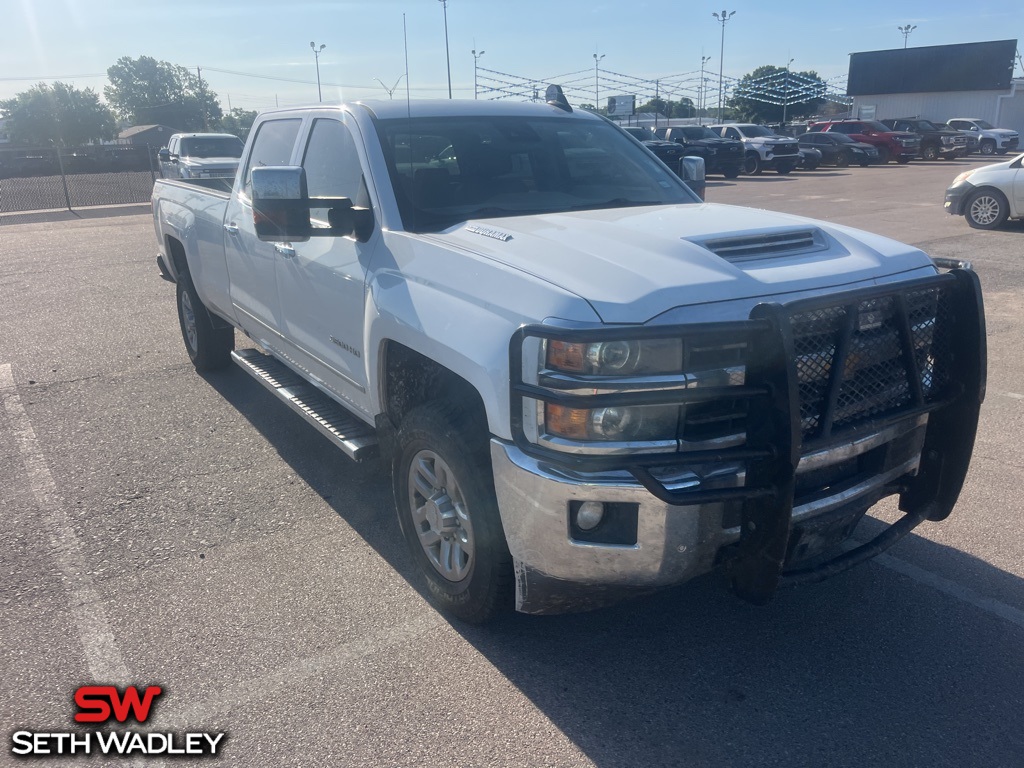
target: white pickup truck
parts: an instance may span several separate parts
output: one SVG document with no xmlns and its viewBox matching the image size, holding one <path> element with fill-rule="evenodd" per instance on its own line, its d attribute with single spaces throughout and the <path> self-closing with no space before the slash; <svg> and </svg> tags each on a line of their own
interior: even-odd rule
<svg viewBox="0 0 1024 768">
<path fill-rule="evenodd" d="M 879 552 L 923 520 L 948 516 L 967 473 L 985 382 L 984 320 L 978 281 L 968 265 L 937 264 L 918 249 L 875 235 L 789 215 L 703 203 L 644 147 L 602 117 L 571 108 L 556 88 L 544 104 L 446 100 L 365 102 L 266 112 L 255 122 L 231 191 L 214 189 L 214 181 L 157 180 L 152 203 L 162 272 L 175 284 L 184 347 L 198 370 L 236 363 L 356 460 L 378 453 L 390 466 L 400 527 L 434 600 L 456 617 L 481 623 L 509 604 L 529 614 L 583 610 L 722 568 L 739 597 L 763 604 L 782 586 L 818 580 Z M 870 506 L 895 494 L 906 516 L 867 544 L 835 554 Z M 236 329 L 256 344 L 235 350 Z"/>
</svg>

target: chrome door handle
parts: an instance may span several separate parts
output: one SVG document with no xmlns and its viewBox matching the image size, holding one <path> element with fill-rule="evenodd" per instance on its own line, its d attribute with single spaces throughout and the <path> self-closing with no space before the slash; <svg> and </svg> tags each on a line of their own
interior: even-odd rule
<svg viewBox="0 0 1024 768">
<path fill-rule="evenodd" d="M 277 253 L 286 258 L 293 258 L 297 255 L 294 249 L 290 244 L 284 243 L 275 243 L 274 248 Z"/>
<path fill-rule="evenodd" d="M 223 227 L 228 234 L 233 236 L 238 234 L 239 228 L 237 225 L 232 223 L 233 224 L 225 224 Z"/>
</svg>

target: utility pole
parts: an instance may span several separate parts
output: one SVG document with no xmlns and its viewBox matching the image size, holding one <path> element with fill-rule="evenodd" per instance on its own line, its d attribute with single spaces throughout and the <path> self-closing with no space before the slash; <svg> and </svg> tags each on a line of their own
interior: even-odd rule
<svg viewBox="0 0 1024 768">
<path fill-rule="evenodd" d="M 209 129 L 205 98 L 205 92 L 201 75 L 201 67 L 197 66 L 197 74 L 199 86 L 199 94 L 201 103 L 204 131 L 208 131 Z"/>
</svg>

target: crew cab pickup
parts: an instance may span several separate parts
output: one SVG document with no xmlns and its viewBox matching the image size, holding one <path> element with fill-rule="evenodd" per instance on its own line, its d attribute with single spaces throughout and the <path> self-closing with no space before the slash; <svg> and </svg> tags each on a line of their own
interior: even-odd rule
<svg viewBox="0 0 1024 768">
<path fill-rule="evenodd" d="M 723 138 L 702 124 L 684 126 L 664 127 L 655 129 L 654 134 L 664 140 L 677 143 L 681 146 L 685 154 L 704 158 L 706 166 L 706 173 L 720 173 L 729 179 L 737 178 L 744 169 L 744 144 L 739 140 Z"/>
<path fill-rule="evenodd" d="M 175 284 L 184 349 L 199 370 L 235 363 L 355 460 L 378 455 L 390 470 L 400 529 L 432 599 L 457 618 L 481 623 L 508 605 L 532 614 L 583 610 L 722 568 L 739 597 L 763 604 L 782 586 L 819 580 L 879 552 L 923 520 L 943 520 L 953 508 L 968 469 L 985 381 L 985 339 L 979 283 L 967 264 L 937 264 L 917 248 L 837 225 L 760 210 L 703 203 L 643 146 L 600 116 L 571 108 L 555 86 L 544 103 L 433 100 L 371 101 L 272 111 L 257 117 L 230 193 L 187 181 L 157 180 L 152 201 L 161 268 Z M 906 515 L 868 544 L 834 555 L 870 506 L 895 494 Z M 236 350 L 236 330 L 252 341 Z"/>
<path fill-rule="evenodd" d="M 941 158 L 948 160 L 968 155 L 968 146 L 967 137 L 958 131 L 940 127 L 930 121 L 917 118 L 883 119 L 879 121 L 893 131 L 901 131 L 913 133 L 920 137 L 920 148 L 919 152 L 922 159 L 930 161 Z"/>
<path fill-rule="evenodd" d="M 168 141 L 168 146 L 159 150 L 158 155 L 162 177 L 190 179 L 207 178 L 233 178 L 236 173 L 240 156 L 244 145 L 238 137 L 231 134 L 207 133 L 173 134 Z"/>
</svg>

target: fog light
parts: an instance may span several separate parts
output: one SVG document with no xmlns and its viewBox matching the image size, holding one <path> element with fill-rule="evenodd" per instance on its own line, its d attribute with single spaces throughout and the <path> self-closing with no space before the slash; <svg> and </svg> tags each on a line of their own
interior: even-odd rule
<svg viewBox="0 0 1024 768">
<path fill-rule="evenodd" d="M 588 531 L 593 529 L 600 524 L 604 515 L 604 504 L 600 502 L 589 501 L 583 503 L 578 509 L 576 517 L 576 524 L 580 529 Z"/>
</svg>

